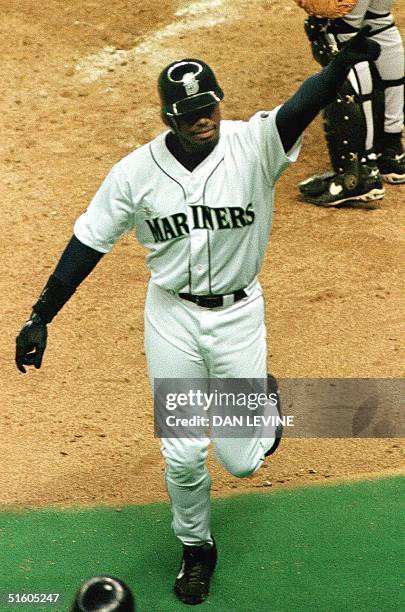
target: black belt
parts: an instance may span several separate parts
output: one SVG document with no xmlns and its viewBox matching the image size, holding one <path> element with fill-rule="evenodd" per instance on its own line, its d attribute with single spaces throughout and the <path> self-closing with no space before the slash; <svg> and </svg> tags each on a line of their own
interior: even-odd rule
<svg viewBox="0 0 405 612">
<path fill-rule="evenodd" d="M 205 295 L 205 296 L 189 294 L 190 293 L 178 293 L 177 295 L 181 298 L 187 300 L 196 304 L 199 306 L 207 308 L 215 308 L 220 307 L 224 305 L 224 295 Z M 233 296 L 233 304 L 248 296 L 247 294 L 242 288 L 230 294 L 225 294 Z"/>
</svg>

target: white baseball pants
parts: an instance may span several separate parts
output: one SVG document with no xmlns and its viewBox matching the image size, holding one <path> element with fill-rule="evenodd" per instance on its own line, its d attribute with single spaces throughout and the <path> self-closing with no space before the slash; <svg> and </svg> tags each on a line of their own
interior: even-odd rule
<svg viewBox="0 0 405 612">
<path fill-rule="evenodd" d="M 230 306 L 212 309 L 203 308 L 169 293 L 150 282 L 148 289 L 145 310 L 145 348 L 151 386 L 156 378 L 267 378 L 266 358 L 267 354 L 263 293 L 257 280 L 247 289 L 248 297 Z M 176 536 L 186 545 L 197 545 L 212 541 L 210 527 L 210 477 L 205 463 L 210 438 L 166 438 L 162 440 L 161 451 L 166 463 L 166 483 L 172 506 L 173 521 L 172 525 Z M 262 465 L 265 453 L 273 444 L 276 439 L 257 436 L 257 430 L 254 438 L 213 438 L 216 456 L 224 467 L 235 476 L 244 477 L 251 475 Z"/>
</svg>

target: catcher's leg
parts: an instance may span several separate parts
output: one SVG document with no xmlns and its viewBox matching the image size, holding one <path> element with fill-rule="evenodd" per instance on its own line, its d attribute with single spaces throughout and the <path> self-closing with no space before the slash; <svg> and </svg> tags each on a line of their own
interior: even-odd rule
<svg viewBox="0 0 405 612">
<path fill-rule="evenodd" d="M 373 38 L 381 45 L 381 53 L 376 63 L 382 95 L 382 119 L 378 124 L 379 128 L 376 133 L 375 146 L 378 156 L 378 165 L 383 179 L 392 184 L 405 183 L 405 157 L 402 142 L 402 134 L 404 122 L 404 50 L 402 38 L 390 12 L 392 0 L 371 0 L 370 5 L 370 10 L 366 15 L 365 23 L 371 26 Z"/>
<path fill-rule="evenodd" d="M 362 25 L 370 25 L 372 38 L 381 45 L 381 54 L 375 63 L 376 73 L 374 84 L 374 116 L 375 120 L 374 147 L 378 155 L 377 162 L 383 179 L 393 184 L 405 183 L 405 157 L 402 142 L 402 135 L 404 120 L 404 50 L 402 38 L 391 13 L 393 0 L 359 0 L 355 9 L 342 20 L 336 20 L 346 23 L 349 27 L 358 28 Z M 350 38 L 351 33 L 343 32 L 336 35 L 340 42 L 344 42 Z"/>
<path fill-rule="evenodd" d="M 384 193 L 376 162 L 376 156 L 373 149 L 374 131 L 373 104 L 373 78 L 367 61 L 356 65 L 350 72 L 346 81 L 334 102 L 323 110 L 323 124 L 330 159 L 333 171 L 307 179 L 299 184 L 299 188 L 304 200 L 316 204 L 326 206 L 345 205 L 355 203 L 370 207 L 366 202 L 373 202 L 382 198 Z M 339 50 L 342 44 L 356 34 L 360 26 L 367 7 L 364 2 L 355 7 L 358 12 L 356 25 L 350 25 L 339 19 L 327 24 L 322 20 L 311 18 L 306 22 L 306 32 L 311 41 L 312 52 L 316 60 L 323 65 L 327 64 Z"/>
<path fill-rule="evenodd" d="M 335 102 L 327 106 L 323 111 L 323 125 L 333 172 L 307 179 L 299 184 L 299 189 L 305 201 L 324 206 L 333 206 L 345 204 L 374 202 L 384 197 L 384 190 L 376 163 L 376 157 L 373 150 L 373 111 L 371 102 L 372 90 L 372 78 L 367 63 L 360 63 L 352 69 Z"/>
</svg>

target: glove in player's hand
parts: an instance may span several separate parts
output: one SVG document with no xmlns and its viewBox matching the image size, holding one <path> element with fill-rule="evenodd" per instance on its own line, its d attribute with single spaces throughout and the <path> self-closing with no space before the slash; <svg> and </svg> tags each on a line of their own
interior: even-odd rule
<svg viewBox="0 0 405 612">
<path fill-rule="evenodd" d="M 377 42 L 369 38 L 368 38 L 371 28 L 370 26 L 365 26 L 351 39 L 344 46 L 340 54 L 341 59 L 345 61 L 349 65 L 353 65 L 359 62 L 366 61 L 375 61 L 379 56 L 381 52 L 381 47 Z"/>
<path fill-rule="evenodd" d="M 47 339 L 47 325 L 41 320 L 39 316 L 34 314 L 31 318 L 22 328 L 16 339 L 16 355 L 15 359 L 17 367 L 22 373 L 26 373 L 25 366 L 29 366 L 34 365 L 37 370 L 41 367 L 43 355 L 46 347 Z"/>
<path fill-rule="evenodd" d="M 357 0 L 295 0 L 296 3 L 307 12 L 307 14 L 319 17 L 325 17 L 330 19 L 334 19 L 343 17 L 352 11 L 357 4 Z"/>
</svg>

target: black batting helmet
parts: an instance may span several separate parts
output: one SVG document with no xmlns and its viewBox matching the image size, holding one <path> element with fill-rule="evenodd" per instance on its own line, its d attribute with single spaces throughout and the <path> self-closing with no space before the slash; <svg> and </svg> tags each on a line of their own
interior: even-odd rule
<svg viewBox="0 0 405 612">
<path fill-rule="evenodd" d="M 161 73 L 158 80 L 158 87 L 162 105 L 162 111 L 166 116 L 170 118 L 182 115 L 220 102 L 223 98 L 224 94 L 220 86 L 212 69 L 204 62 L 197 59 L 189 58 L 170 63 Z"/>
<path fill-rule="evenodd" d="M 71 612 L 136 612 L 135 604 L 133 596 L 128 586 L 121 580 L 112 576 L 105 575 L 101 576 L 95 576 L 85 581 L 78 592 L 72 605 Z"/>
</svg>

